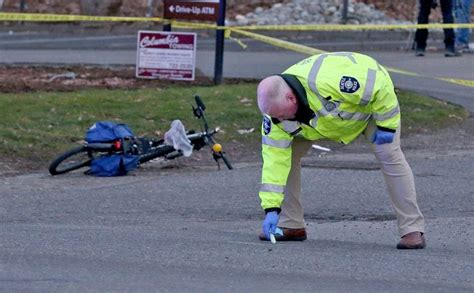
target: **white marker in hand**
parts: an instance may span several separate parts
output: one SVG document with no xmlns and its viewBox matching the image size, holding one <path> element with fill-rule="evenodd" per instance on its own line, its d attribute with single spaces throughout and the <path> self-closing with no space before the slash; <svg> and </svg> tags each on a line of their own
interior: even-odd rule
<svg viewBox="0 0 474 293">
<path fill-rule="evenodd" d="M 274 234 L 270 234 L 270 239 L 272 244 L 276 244 L 276 239 Z"/>
<path fill-rule="evenodd" d="M 316 149 L 328 152 L 332 150 L 331 149 L 317 145 L 318 144 L 313 144 L 312 147 Z"/>
</svg>

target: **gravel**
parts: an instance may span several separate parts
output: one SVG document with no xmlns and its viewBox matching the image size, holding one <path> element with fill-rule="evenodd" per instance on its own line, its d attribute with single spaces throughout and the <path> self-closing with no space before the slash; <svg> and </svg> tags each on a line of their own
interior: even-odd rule
<svg viewBox="0 0 474 293">
<path fill-rule="evenodd" d="M 243 15 L 239 14 L 235 16 L 235 21 L 228 20 L 228 25 L 291 25 L 314 24 L 337 24 L 343 22 L 343 12 L 344 0 L 294 0 L 289 3 L 278 3 L 267 9 L 258 6 L 254 11 Z M 349 1 L 346 23 L 353 24 L 403 24 L 408 22 L 394 19 L 387 16 L 384 12 L 377 10 L 373 4 L 366 4 L 361 2 Z"/>
</svg>

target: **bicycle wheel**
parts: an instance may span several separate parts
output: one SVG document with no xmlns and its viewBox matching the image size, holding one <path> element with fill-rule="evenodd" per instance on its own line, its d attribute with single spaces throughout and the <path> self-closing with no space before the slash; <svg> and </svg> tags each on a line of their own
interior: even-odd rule
<svg viewBox="0 0 474 293">
<path fill-rule="evenodd" d="M 175 151 L 176 150 L 172 147 L 174 146 L 167 145 L 163 145 L 156 148 L 155 148 L 144 154 L 140 155 L 139 162 L 140 163 L 144 163 L 158 157 L 166 156 L 166 155 L 171 153 Z"/>
<path fill-rule="evenodd" d="M 79 146 L 68 151 L 64 153 L 58 157 L 51 163 L 49 167 L 49 171 L 51 175 L 57 175 L 66 173 L 80 168 L 85 167 L 90 165 L 92 160 L 92 155 L 85 146 Z"/>
</svg>

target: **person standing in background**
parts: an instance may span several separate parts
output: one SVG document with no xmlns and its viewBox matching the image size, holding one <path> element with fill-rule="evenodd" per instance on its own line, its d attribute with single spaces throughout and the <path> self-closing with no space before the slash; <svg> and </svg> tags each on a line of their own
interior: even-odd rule
<svg viewBox="0 0 474 293">
<path fill-rule="evenodd" d="M 472 0 L 453 0 L 453 9 L 455 21 L 457 23 L 470 23 L 472 4 Z M 455 41 L 456 49 L 461 53 L 469 52 L 470 32 L 470 28 L 457 28 L 456 31 L 456 37 Z"/>
<path fill-rule="evenodd" d="M 420 0 L 420 4 L 418 18 L 418 24 L 429 24 L 429 17 L 431 9 L 435 9 L 438 5 L 437 0 Z M 444 29 L 445 57 L 453 57 L 461 55 L 455 50 L 455 35 L 453 29 Z M 415 55 L 419 57 L 424 56 L 425 54 L 428 35 L 428 29 L 417 29 L 415 36 L 416 47 L 416 51 Z M 443 21 L 444 24 L 449 24 L 454 22 L 452 10 L 452 0 L 440 0 L 440 4 L 442 13 Z"/>
</svg>

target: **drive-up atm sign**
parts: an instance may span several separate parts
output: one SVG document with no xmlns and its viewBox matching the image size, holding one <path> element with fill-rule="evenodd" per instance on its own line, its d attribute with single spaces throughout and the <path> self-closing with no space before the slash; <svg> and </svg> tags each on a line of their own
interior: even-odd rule
<svg viewBox="0 0 474 293">
<path fill-rule="evenodd" d="M 203 20 L 214 21 L 218 20 L 219 6 L 220 0 L 164 0 L 164 18 L 171 19 Z"/>
</svg>

